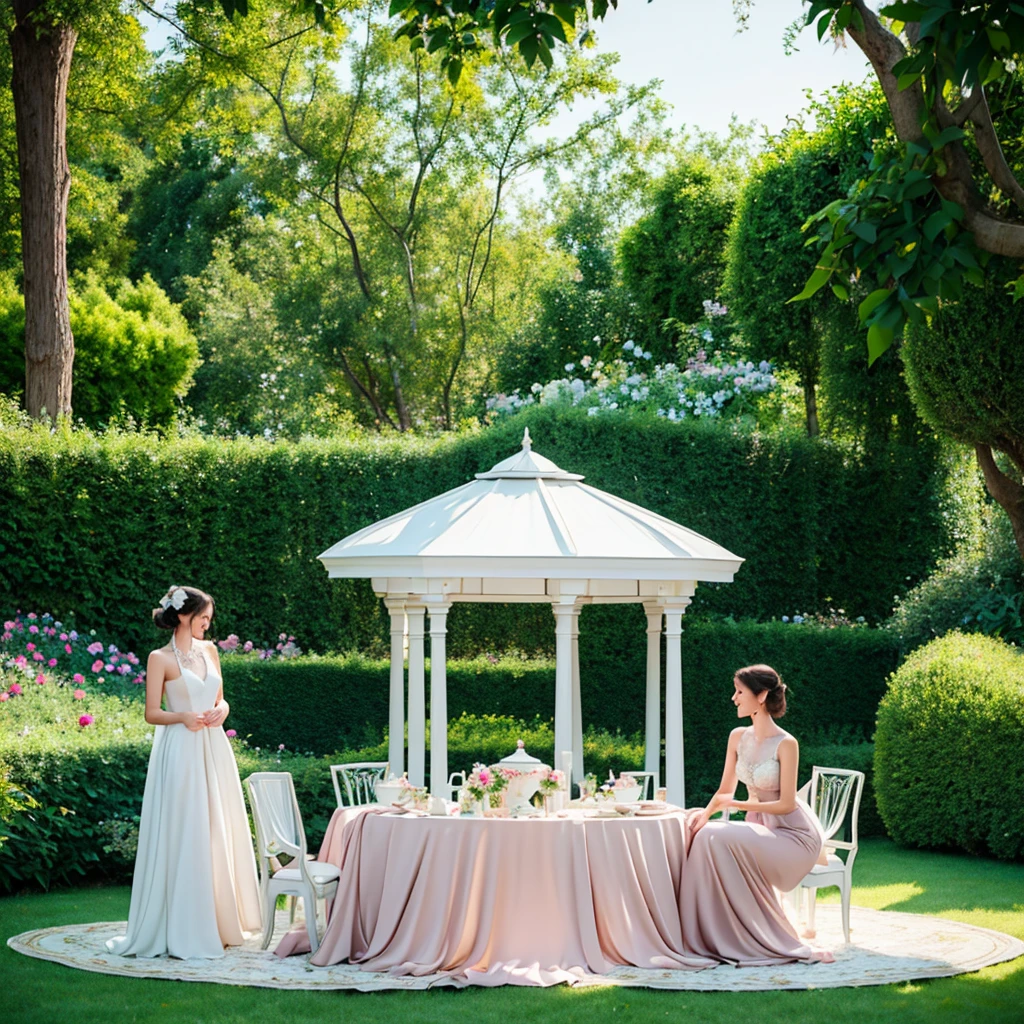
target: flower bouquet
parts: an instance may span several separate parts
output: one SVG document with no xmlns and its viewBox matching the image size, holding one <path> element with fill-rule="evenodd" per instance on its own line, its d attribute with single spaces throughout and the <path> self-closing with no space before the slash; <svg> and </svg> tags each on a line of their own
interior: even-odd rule
<svg viewBox="0 0 1024 1024">
<path fill-rule="evenodd" d="M 551 797 L 563 789 L 565 781 L 565 774 L 561 771 L 549 768 L 540 774 L 539 783 L 539 790 L 543 797 L 545 814 L 549 813 Z"/>
</svg>

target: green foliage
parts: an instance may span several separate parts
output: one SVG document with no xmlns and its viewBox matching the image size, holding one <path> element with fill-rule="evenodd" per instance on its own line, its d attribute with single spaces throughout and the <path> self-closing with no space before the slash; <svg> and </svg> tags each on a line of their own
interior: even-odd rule
<svg viewBox="0 0 1024 1024">
<path fill-rule="evenodd" d="M 1012 602 L 1024 587 L 1024 571 L 1008 519 L 992 506 L 987 506 L 982 527 L 976 534 L 965 537 L 955 552 L 940 561 L 931 574 L 899 600 L 885 627 L 900 637 L 905 650 L 911 650 L 955 629 L 984 631 L 984 624 L 990 624 L 1008 639 L 1015 639 L 1012 623 L 1006 621 L 999 613 L 1001 606 L 1005 612 L 1007 596 Z"/>
<path fill-rule="evenodd" d="M 913 653 L 893 676 L 878 711 L 874 775 L 879 809 L 889 834 L 899 842 L 921 847 L 958 847 L 973 852 L 989 852 L 1004 860 L 1024 857 L 1024 807 L 1009 795 L 1020 792 L 1024 783 L 1024 656 L 1017 649 L 994 639 L 953 633 L 935 641 Z"/>
<path fill-rule="evenodd" d="M 783 725 L 809 744 L 803 764 L 864 768 L 864 745 L 873 727 L 876 708 L 888 676 L 897 665 L 898 637 L 865 628 L 823 628 L 813 625 L 700 622 L 686 623 L 683 636 L 683 683 L 689 803 L 705 800 L 718 785 L 726 741 L 737 720 L 729 699 L 733 672 L 744 664 L 768 662 L 785 678 L 792 701 Z M 367 759 L 386 759 L 386 744 L 379 742 L 387 727 L 388 662 L 354 655 L 269 661 L 233 656 L 222 659 L 233 726 L 252 744 L 274 749 L 279 744 L 323 754 L 341 748 L 361 749 Z M 478 659 L 448 662 L 449 762 L 453 771 L 481 760 L 489 763 L 512 751 L 521 732 L 532 753 L 553 764 L 554 665 L 550 660 Z M 645 694 L 645 620 L 638 608 L 585 608 L 580 621 L 581 701 L 589 731 L 586 749 L 587 768 L 606 777 L 608 767 L 642 768 Z"/>
<path fill-rule="evenodd" d="M 966 289 L 957 302 L 941 302 L 927 323 L 908 327 L 902 354 L 913 399 L 922 418 L 937 430 L 966 445 L 987 444 L 1001 449 L 1009 443 L 1024 444 L 1024 316 L 1024 304 L 1014 301 L 1005 287 L 1018 271 L 1015 263 L 993 259 L 983 287 Z"/>
<path fill-rule="evenodd" d="M 89 425 L 100 426 L 125 415 L 155 427 L 170 424 L 199 360 L 196 341 L 181 314 L 149 276 L 136 284 L 126 280 L 110 292 L 92 272 L 77 280 L 69 298 L 76 353 L 73 377 L 75 415 Z M 24 305 L 10 275 L 0 278 L 0 370 L 4 375 L 0 387 L 9 392 L 24 386 Z"/>
<path fill-rule="evenodd" d="M 663 321 L 670 318 L 688 324 L 701 318 L 703 301 L 720 298 L 725 270 L 726 230 L 732 218 L 737 189 L 733 171 L 695 153 L 684 156 L 677 165 L 651 186 L 648 202 L 649 211 L 623 232 L 618 253 L 624 283 L 634 304 L 654 326 L 642 342 L 653 350 L 657 359 L 663 362 L 673 354 L 667 338 L 657 332 Z"/>
<path fill-rule="evenodd" d="M 765 618 L 834 606 L 875 621 L 888 615 L 893 597 L 922 579 L 936 555 L 952 549 L 959 512 L 945 484 L 945 467 L 922 458 L 921 448 L 893 446 L 874 455 L 785 433 L 762 434 L 746 427 L 635 418 L 619 422 L 541 406 L 484 431 L 426 439 L 309 440 L 296 443 L 186 437 L 164 440 L 149 434 L 9 429 L 0 433 L 0 535 L 6 548 L 0 580 L 0 608 L 32 607 L 64 619 L 75 609 L 106 639 L 141 655 L 156 638 L 150 620 L 155 599 L 173 580 L 198 582 L 217 597 L 216 630 L 258 640 L 287 631 L 308 651 L 387 651 L 387 620 L 367 581 L 330 580 L 315 557 L 346 534 L 470 480 L 517 449 L 527 425 L 540 452 L 597 486 L 687 525 L 747 559 L 733 583 L 700 585 L 691 613 Z M 478 607 L 456 605 L 449 620 L 453 657 L 519 648 L 552 652 L 551 612 L 542 606 Z M 614 635 L 631 609 L 591 609 L 584 614 L 608 625 L 598 647 L 618 648 Z"/>
<path fill-rule="evenodd" d="M 253 181 L 228 154 L 219 153 L 212 140 L 185 135 L 179 149 L 152 167 L 134 192 L 127 221 L 127 232 L 136 242 L 131 262 L 132 276 L 151 275 L 174 301 L 180 302 L 185 298 L 186 278 L 200 275 L 213 258 L 217 242 L 236 250 L 247 233 L 249 219 L 268 212 L 268 201 L 255 190 Z"/>
<path fill-rule="evenodd" d="M 1009 200 L 1018 185 L 1021 155 L 1015 57 L 1024 49 L 1024 25 L 1017 4 L 1008 1 L 975 5 L 936 0 L 891 3 L 880 11 L 893 20 L 891 28 L 902 40 L 876 24 L 871 29 L 876 53 L 888 46 L 906 55 L 890 67 L 899 90 L 890 98 L 904 145 L 897 154 L 875 154 L 867 171 L 843 199 L 836 199 L 814 217 L 820 260 L 799 298 L 809 297 L 837 274 L 840 289 L 848 277 L 858 277 L 872 290 L 859 306 L 860 321 L 867 329 L 869 361 L 879 358 L 908 324 L 923 324 L 941 301 L 959 298 L 965 282 L 980 284 L 984 278 L 977 254 L 1010 253 L 1001 239 L 1000 214 L 1018 215 Z M 828 29 L 865 28 L 860 12 L 851 0 L 816 0 L 806 14 L 807 25 L 816 22 L 819 39 Z"/>
</svg>

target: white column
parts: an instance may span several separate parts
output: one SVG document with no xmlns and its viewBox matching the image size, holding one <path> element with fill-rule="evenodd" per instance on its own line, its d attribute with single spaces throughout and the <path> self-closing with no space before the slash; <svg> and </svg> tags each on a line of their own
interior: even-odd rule
<svg viewBox="0 0 1024 1024">
<path fill-rule="evenodd" d="M 651 795 L 660 785 L 661 758 L 661 647 L 663 610 L 659 605 L 645 604 L 644 609 L 647 620 L 647 634 L 645 744 L 645 771 L 655 773 Z"/>
<path fill-rule="evenodd" d="M 424 626 L 425 608 L 421 605 L 406 605 L 408 619 L 409 635 L 408 697 L 408 778 L 414 786 L 423 787 L 425 778 L 425 699 L 424 676 Z"/>
<path fill-rule="evenodd" d="M 584 776 L 582 710 L 581 705 L 581 690 L 579 660 L 579 617 L 581 609 L 577 606 L 572 614 L 571 639 L 572 694 L 572 781 L 578 784 Z M 556 751 L 556 758 L 560 755 L 561 751 Z"/>
<path fill-rule="evenodd" d="M 386 598 L 385 603 L 390 615 L 390 637 L 391 643 L 390 670 L 389 721 L 389 741 L 388 745 L 389 771 L 398 777 L 404 772 L 405 754 L 405 685 L 404 662 L 404 641 L 406 626 L 405 606 L 404 601 Z"/>
<path fill-rule="evenodd" d="M 666 720 L 665 729 L 666 765 L 665 778 L 668 802 L 680 806 L 685 806 L 685 795 L 681 650 L 681 620 L 689 598 L 680 598 L 665 606 L 666 638 L 666 700 L 665 704 Z"/>
<path fill-rule="evenodd" d="M 449 601 L 429 605 L 430 652 L 431 656 L 430 693 L 430 790 L 432 795 L 449 799 L 450 795 L 448 788 L 447 726 L 448 722 L 446 688 L 446 619 L 450 605 Z"/>
<path fill-rule="evenodd" d="M 554 767 L 558 767 L 558 758 L 561 751 L 572 750 L 572 628 L 575 609 L 572 600 L 566 603 L 558 602 L 552 604 L 556 622 L 556 667 L 555 698 Z"/>
</svg>

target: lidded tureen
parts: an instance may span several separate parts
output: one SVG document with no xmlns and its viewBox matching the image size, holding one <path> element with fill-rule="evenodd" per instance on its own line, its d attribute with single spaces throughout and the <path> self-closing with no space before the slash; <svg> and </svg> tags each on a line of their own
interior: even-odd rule
<svg viewBox="0 0 1024 1024">
<path fill-rule="evenodd" d="M 530 799 L 539 790 L 542 774 L 551 768 L 526 752 L 524 742 L 519 739 L 515 752 L 499 761 L 496 767 L 505 770 L 509 777 L 506 793 L 508 807 L 513 813 L 530 809 Z"/>
</svg>

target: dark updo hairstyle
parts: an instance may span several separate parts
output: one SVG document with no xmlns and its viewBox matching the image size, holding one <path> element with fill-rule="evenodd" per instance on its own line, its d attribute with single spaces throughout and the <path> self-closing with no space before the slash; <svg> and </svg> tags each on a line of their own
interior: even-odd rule
<svg viewBox="0 0 1024 1024">
<path fill-rule="evenodd" d="M 208 594 L 196 588 L 187 586 L 180 587 L 172 586 L 165 595 L 165 599 L 170 599 L 177 590 L 183 590 L 186 596 L 181 608 L 177 609 L 169 602 L 166 607 L 160 606 L 153 610 L 153 620 L 156 626 L 161 629 L 174 630 L 184 618 L 194 614 L 209 606 L 212 620 L 215 608 L 214 599 Z"/>
<path fill-rule="evenodd" d="M 763 706 L 773 718 L 781 718 L 786 713 L 786 685 L 775 670 L 768 665 L 758 664 L 739 669 L 734 677 L 756 696 L 763 692 L 767 693 Z"/>
</svg>

